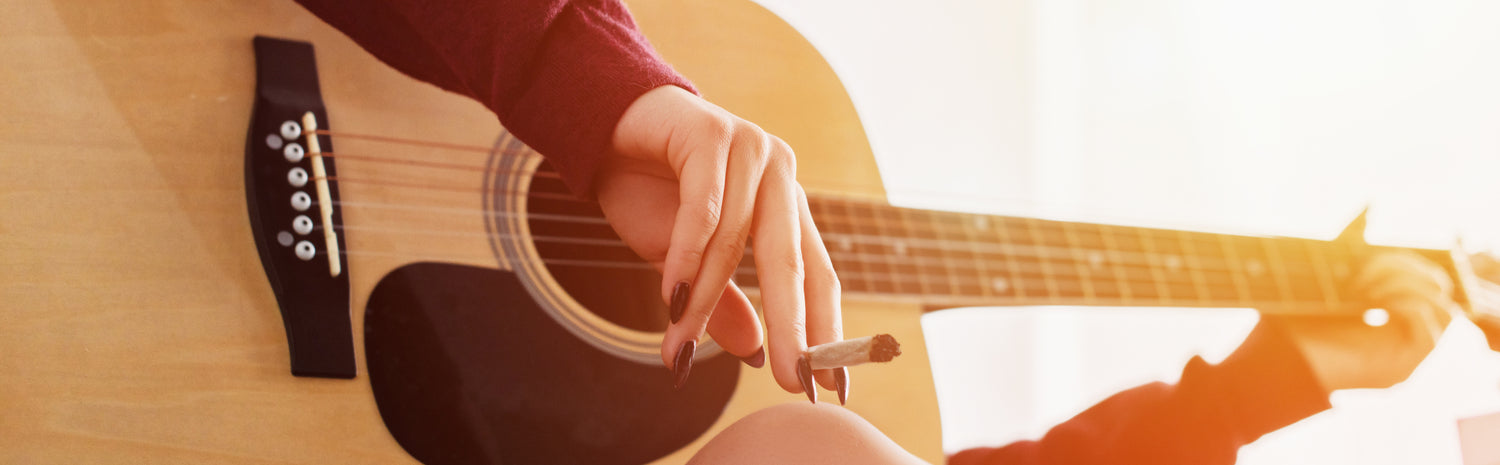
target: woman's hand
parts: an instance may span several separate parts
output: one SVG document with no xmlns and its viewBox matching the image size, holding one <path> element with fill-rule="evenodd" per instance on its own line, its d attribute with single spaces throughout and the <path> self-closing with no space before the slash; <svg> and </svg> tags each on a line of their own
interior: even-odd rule
<svg viewBox="0 0 1500 465">
<path fill-rule="evenodd" d="M 762 334 L 754 309 L 739 288 L 730 282 L 744 255 L 747 239 L 753 240 L 754 257 L 769 336 L 770 362 L 777 383 L 788 392 L 803 392 L 797 372 L 797 361 L 807 346 L 842 340 L 839 285 L 827 252 L 809 213 L 805 194 L 796 180 L 795 157 L 789 145 L 753 124 L 678 87 L 666 86 L 653 89 L 632 103 L 616 127 L 612 140 L 615 152 L 598 175 L 596 186 L 599 203 L 612 226 L 635 252 L 663 272 L 662 297 L 669 305 L 671 322 L 661 347 L 663 363 L 674 371 L 678 387 L 686 380 L 698 339 L 706 330 L 724 349 L 758 368 L 763 361 Z M 830 372 L 815 376 L 825 388 L 838 389 Z"/>
<path fill-rule="evenodd" d="M 1389 316 L 1388 323 L 1372 328 L 1355 317 L 1277 317 L 1300 349 L 1325 391 L 1360 388 L 1385 388 L 1405 380 L 1432 349 L 1451 320 L 1450 312 L 1457 307 L 1450 297 L 1453 285 L 1445 271 L 1429 261 L 1410 252 L 1381 253 L 1370 258 L 1347 288 L 1345 295 L 1360 299 L 1371 307 L 1385 310 Z"/>
</svg>

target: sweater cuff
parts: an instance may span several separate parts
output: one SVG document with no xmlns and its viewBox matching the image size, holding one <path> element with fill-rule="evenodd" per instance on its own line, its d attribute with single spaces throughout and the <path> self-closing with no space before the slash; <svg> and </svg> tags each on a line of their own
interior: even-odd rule
<svg viewBox="0 0 1500 465">
<path fill-rule="evenodd" d="M 510 110 L 508 129 L 517 137 L 548 158 L 571 190 L 582 198 L 592 197 L 594 179 L 606 156 L 612 153 L 613 132 L 624 112 L 635 100 L 648 91 L 666 85 L 674 85 L 695 93 L 696 89 L 661 59 L 635 25 L 629 13 L 620 2 L 575 2 L 568 4 L 551 25 L 536 61 L 537 67 L 526 90 Z"/>
<path fill-rule="evenodd" d="M 1285 331 L 1276 323 L 1263 320 L 1233 354 L 1217 366 L 1211 365 L 1195 357 L 1184 371 L 1181 386 L 1185 389 L 1198 389 L 1219 393 L 1220 398 L 1212 408 L 1220 409 L 1238 443 L 1247 444 L 1266 434 L 1294 423 L 1331 407 L 1327 396 L 1308 363 Z"/>
</svg>

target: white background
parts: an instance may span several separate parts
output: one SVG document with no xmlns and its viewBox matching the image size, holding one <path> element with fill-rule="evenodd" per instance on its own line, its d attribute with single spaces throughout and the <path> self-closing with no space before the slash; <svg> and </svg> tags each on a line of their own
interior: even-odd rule
<svg viewBox="0 0 1500 465">
<path fill-rule="evenodd" d="M 1253 234 L 1330 238 L 1365 205 L 1371 206 L 1369 237 L 1376 243 L 1447 247 L 1461 234 L 1472 249 L 1500 245 L 1500 2 L 1469 0 L 1392 1 L 1312 0 L 999 0 L 995 1 L 759 0 L 805 34 L 840 74 L 864 122 L 892 201 L 898 205 Z M 1234 349 L 1257 319 L 1251 311 L 1032 308 L 946 311 L 924 318 L 942 412 L 945 450 L 1038 437 L 1051 426 L 1116 391 L 1152 380 L 1174 380 L 1193 353 L 1217 361 Z M 1456 419 L 1500 410 L 1500 356 L 1489 352 L 1474 327 L 1458 322 L 1413 379 L 1393 390 L 1338 392 L 1334 409 L 1271 435 L 1241 451 L 1244 464 L 1460 464 Z"/>
</svg>

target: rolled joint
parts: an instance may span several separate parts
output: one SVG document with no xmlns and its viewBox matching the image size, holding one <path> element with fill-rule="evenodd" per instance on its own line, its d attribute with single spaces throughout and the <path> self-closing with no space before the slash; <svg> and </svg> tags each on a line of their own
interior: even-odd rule
<svg viewBox="0 0 1500 465">
<path fill-rule="evenodd" d="M 888 362 L 901 354 L 899 342 L 890 334 L 879 334 L 873 336 L 851 339 L 810 347 L 804 355 L 813 369 L 818 370 L 852 366 L 871 362 L 880 363 Z"/>
</svg>

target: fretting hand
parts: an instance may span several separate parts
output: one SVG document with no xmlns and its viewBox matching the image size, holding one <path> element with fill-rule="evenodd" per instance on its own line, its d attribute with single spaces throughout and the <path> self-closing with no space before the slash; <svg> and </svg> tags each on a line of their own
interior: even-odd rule
<svg viewBox="0 0 1500 465">
<path fill-rule="evenodd" d="M 840 288 L 827 252 L 811 218 L 804 193 L 796 179 L 795 157 L 789 145 L 757 126 L 678 87 L 664 86 L 645 93 L 628 108 L 615 130 L 612 143 L 616 153 L 599 173 L 596 185 L 598 200 L 609 222 L 629 246 L 663 273 L 662 295 L 672 312 L 661 350 L 662 361 L 675 372 L 679 386 L 686 379 L 697 340 L 706 330 L 724 349 L 757 367 L 762 359 L 762 333 L 754 309 L 739 288 L 730 282 L 744 255 L 746 240 L 751 237 L 769 337 L 769 358 L 776 381 L 786 392 L 803 392 L 796 368 L 798 357 L 808 346 L 841 340 Z M 817 373 L 818 382 L 828 389 L 840 389 L 831 373 Z"/>
<path fill-rule="evenodd" d="M 1405 380 L 1434 347 L 1452 317 L 1450 313 L 1456 306 L 1450 297 L 1453 285 L 1444 270 L 1427 260 L 1409 252 L 1380 253 L 1371 257 L 1347 287 L 1346 293 L 1388 313 L 1388 323 L 1373 327 L 1364 323 L 1357 317 L 1275 317 L 1290 334 L 1325 391 L 1361 388 L 1385 388 Z"/>
</svg>

